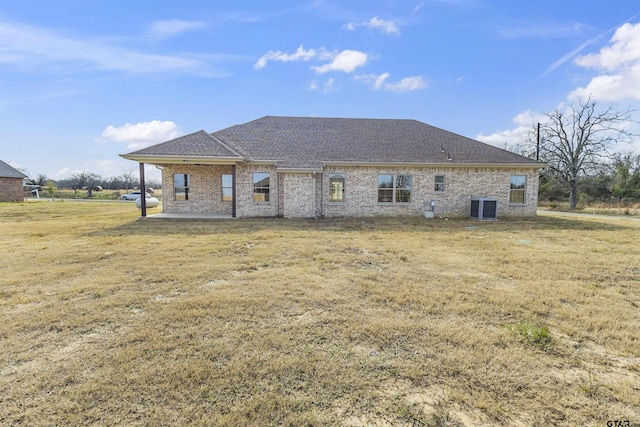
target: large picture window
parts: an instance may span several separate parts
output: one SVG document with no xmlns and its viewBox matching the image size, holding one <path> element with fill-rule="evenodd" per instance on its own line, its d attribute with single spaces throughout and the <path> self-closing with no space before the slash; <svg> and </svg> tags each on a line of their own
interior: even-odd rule
<svg viewBox="0 0 640 427">
<path fill-rule="evenodd" d="M 222 174 L 222 201 L 233 201 L 233 176 L 230 174 Z"/>
<path fill-rule="evenodd" d="M 253 202 L 269 202 L 270 182 L 270 173 L 253 173 Z"/>
<path fill-rule="evenodd" d="M 190 174 L 174 174 L 174 200 L 179 201 L 186 201 L 190 199 Z"/>
<path fill-rule="evenodd" d="M 378 175 L 378 203 L 409 203 L 411 199 L 411 185 L 412 179 L 411 175 Z"/>
<path fill-rule="evenodd" d="M 510 181 L 510 195 L 509 200 L 511 204 L 525 204 L 526 177 L 527 176 L 521 176 L 511 176 Z"/>
<path fill-rule="evenodd" d="M 345 202 L 345 193 L 344 195 L 345 187 L 345 174 L 329 174 L 329 202 Z"/>
</svg>

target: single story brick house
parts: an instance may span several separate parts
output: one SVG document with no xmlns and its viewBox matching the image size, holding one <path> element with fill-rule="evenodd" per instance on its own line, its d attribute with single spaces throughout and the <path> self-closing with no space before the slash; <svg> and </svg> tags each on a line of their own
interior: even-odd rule
<svg viewBox="0 0 640 427">
<path fill-rule="evenodd" d="M 142 176 L 145 164 L 154 164 L 162 169 L 164 213 L 199 213 L 220 214 L 235 217 L 274 217 L 307 218 L 316 217 L 424 215 L 426 210 L 433 210 L 436 216 L 469 216 L 472 198 L 489 198 L 494 199 L 497 216 L 536 216 L 539 162 L 414 120 L 390 119 L 369 119 L 266 116 L 256 120 L 211 133 L 201 131 L 126 154 L 121 157 L 139 162 Z"/>
<path fill-rule="evenodd" d="M 4 162 L 0 160 L 0 202 L 11 201 L 24 201 L 24 195 L 23 184 L 24 180 L 27 176 Z"/>
</svg>

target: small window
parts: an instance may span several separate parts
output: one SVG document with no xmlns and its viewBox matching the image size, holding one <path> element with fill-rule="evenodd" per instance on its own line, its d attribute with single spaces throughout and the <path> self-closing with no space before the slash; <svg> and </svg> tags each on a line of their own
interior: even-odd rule
<svg viewBox="0 0 640 427">
<path fill-rule="evenodd" d="M 509 200 L 511 204 L 525 204 L 526 176 L 511 176 L 510 181 L 510 196 Z"/>
<path fill-rule="evenodd" d="M 329 202 L 344 202 L 345 194 L 344 195 L 345 187 L 345 174 L 329 174 Z"/>
<path fill-rule="evenodd" d="M 269 202 L 270 182 L 270 173 L 253 173 L 253 202 Z"/>
<path fill-rule="evenodd" d="M 444 192 L 445 190 L 445 176 L 443 175 L 435 175 L 434 186 L 434 191 L 437 192 Z"/>
<path fill-rule="evenodd" d="M 409 203 L 411 199 L 411 183 L 412 179 L 410 175 L 378 175 L 378 203 Z"/>
<path fill-rule="evenodd" d="M 222 174 L 222 201 L 233 201 L 233 176 L 230 174 Z"/>
<path fill-rule="evenodd" d="M 190 174 L 174 174 L 174 200 L 179 201 L 186 201 L 190 199 Z"/>
</svg>

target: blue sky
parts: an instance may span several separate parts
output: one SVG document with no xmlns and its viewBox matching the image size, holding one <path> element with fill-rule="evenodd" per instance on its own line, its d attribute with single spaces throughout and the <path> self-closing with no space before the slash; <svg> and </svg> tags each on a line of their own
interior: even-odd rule
<svg viewBox="0 0 640 427">
<path fill-rule="evenodd" d="M 640 102 L 640 4 L 635 0 L 600 1 L 586 0 L 368 0 L 253 1 L 157 0 L 0 0 L 0 159 L 24 169 L 33 177 L 41 173 L 58 180 L 84 170 L 107 177 L 138 169 L 136 163 L 119 158 L 119 154 L 203 129 L 210 132 L 267 115 L 414 119 L 499 146 L 516 143 L 544 112 L 573 103 L 590 93 L 596 102 L 636 108 Z"/>
</svg>

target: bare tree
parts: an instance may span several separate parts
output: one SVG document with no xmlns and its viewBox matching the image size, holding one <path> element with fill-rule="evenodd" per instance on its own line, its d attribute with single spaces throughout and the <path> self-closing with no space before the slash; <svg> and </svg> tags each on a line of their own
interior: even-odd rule
<svg viewBox="0 0 640 427">
<path fill-rule="evenodd" d="M 39 185 L 42 187 L 44 187 L 47 183 L 49 180 L 45 174 L 39 174 L 35 180 L 33 180 L 33 182 L 35 185 Z"/>
<path fill-rule="evenodd" d="M 93 196 L 92 191 L 96 188 L 97 184 L 101 179 L 98 175 L 84 171 L 79 172 L 79 173 L 72 175 L 74 194 L 76 194 L 79 189 L 87 189 L 87 197 L 90 198 Z"/>
<path fill-rule="evenodd" d="M 567 109 L 557 108 L 546 114 L 548 121 L 540 126 L 540 159 L 548 164 L 562 183 L 569 188 L 570 202 L 570 209 L 575 209 L 577 204 L 578 179 L 587 176 L 597 169 L 603 162 L 603 157 L 607 157 L 612 146 L 619 142 L 630 142 L 635 135 L 626 128 L 627 123 L 634 122 L 630 116 L 634 111 L 628 108 L 623 111 L 616 110 L 613 106 L 600 110 L 596 104 L 589 98 L 585 102 L 581 101 L 577 106 L 572 106 Z M 529 139 L 533 142 L 534 130 Z"/>
<path fill-rule="evenodd" d="M 136 180 L 134 173 L 134 169 L 129 169 L 128 171 L 123 173 L 121 176 L 121 178 L 125 186 L 126 191 L 127 190 L 131 187 L 133 187 Z"/>
</svg>

